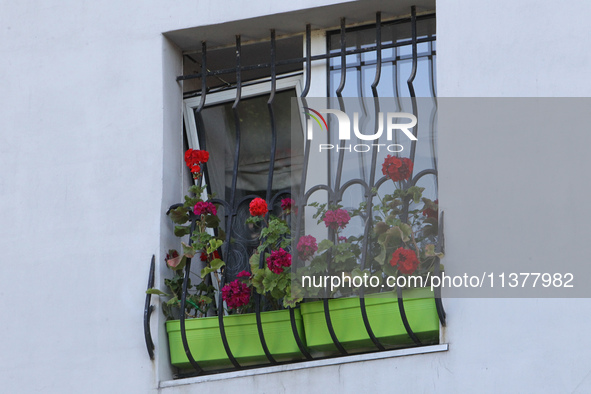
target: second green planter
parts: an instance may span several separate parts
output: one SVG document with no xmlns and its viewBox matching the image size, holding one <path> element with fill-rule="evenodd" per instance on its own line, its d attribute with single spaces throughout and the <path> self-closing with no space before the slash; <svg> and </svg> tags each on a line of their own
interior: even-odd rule
<svg viewBox="0 0 591 394">
<path fill-rule="evenodd" d="M 385 347 L 394 349 L 411 346 L 415 344 L 407 333 L 400 315 L 396 291 L 366 295 L 365 300 L 368 319 L 374 334 Z M 356 297 L 329 299 L 329 307 L 331 320 L 336 336 L 345 349 L 352 352 L 374 350 L 378 350 L 370 339 L 364 324 L 360 307 L 360 299 Z M 428 288 L 419 288 L 403 291 L 403 304 L 410 327 L 424 345 L 439 343 L 439 322 L 433 292 Z M 301 310 L 308 347 L 315 351 L 331 354 L 337 351 L 329 332 L 325 317 L 323 300 L 301 304 Z"/>
</svg>

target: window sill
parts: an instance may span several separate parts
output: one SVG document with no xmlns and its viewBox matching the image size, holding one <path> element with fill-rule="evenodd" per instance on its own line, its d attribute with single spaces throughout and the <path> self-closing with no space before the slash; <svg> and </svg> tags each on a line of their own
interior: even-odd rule
<svg viewBox="0 0 591 394">
<path fill-rule="evenodd" d="M 434 345 L 388 351 L 340 357 L 281 365 L 242 370 L 202 376 L 175 380 L 164 381 L 160 383 L 160 388 L 164 388 L 175 387 L 192 384 L 223 380 L 241 377 L 291 371 L 309 368 L 313 368 L 343 364 L 356 362 L 360 362 L 412 355 L 449 351 L 449 346 L 446 342 L 445 344 Z"/>
</svg>

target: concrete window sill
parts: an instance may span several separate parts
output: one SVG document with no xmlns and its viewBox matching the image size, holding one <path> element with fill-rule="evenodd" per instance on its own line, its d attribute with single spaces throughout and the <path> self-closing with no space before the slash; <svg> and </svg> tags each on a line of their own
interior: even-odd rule
<svg viewBox="0 0 591 394">
<path fill-rule="evenodd" d="M 304 369 L 358 362 L 413 355 L 448 351 L 449 345 L 446 343 L 443 344 L 403 349 L 340 357 L 281 365 L 242 370 L 202 376 L 175 380 L 164 381 L 160 383 L 160 388 L 176 387 L 186 385 L 223 380 L 256 375 L 260 375 Z"/>
</svg>

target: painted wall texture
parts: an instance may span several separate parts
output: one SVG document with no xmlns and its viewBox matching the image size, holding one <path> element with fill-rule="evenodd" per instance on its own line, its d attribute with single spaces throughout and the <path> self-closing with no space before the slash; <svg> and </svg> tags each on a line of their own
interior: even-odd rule
<svg viewBox="0 0 591 394">
<path fill-rule="evenodd" d="M 0 118 L 0 254 L 0 290 L 3 320 L 0 326 L 0 367 L 3 392 L 97 392 L 177 393 L 239 390 L 252 393 L 347 392 L 591 392 L 590 356 L 591 338 L 586 332 L 591 302 L 587 299 L 445 299 L 449 322 L 442 339 L 451 346 L 447 352 L 333 366 L 159 389 L 159 382 L 171 379 L 161 313 L 157 310 L 151 323 L 159 357 L 153 362 L 147 357 L 143 335 L 143 309 L 150 257 L 155 253 L 158 262 L 169 244 L 170 225 L 163 211 L 182 197 L 182 88 L 174 79 L 182 73 L 181 50 L 162 35 L 166 32 L 202 26 L 208 35 L 241 33 L 230 30 L 250 18 L 263 17 L 270 23 L 291 19 L 303 25 L 324 6 L 336 6 L 322 11 L 338 20 L 363 2 L 313 1 L 286 2 L 272 1 L 168 2 L 154 0 L 146 2 L 30 1 L 4 2 L 0 16 L 0 62 L 2 114 Z M 585 198 L 591 191 L 584 169 L 591 168 L 591 160 L 584 150 L 591 140 L 585 130 L 573 130 L 562 144 L 557 136 L 522 136 L 502 154 L 509 159 L 499 162 L 495 144 L 508 135 L 488 136 L 484 145 L 478 136 L 439 132 L 440 207 L 446 211 L 446 264 L 465 264 L 479 256 L 493 263 L 509 251 L 486 248 L 491 239 L 530 259 L 584 259 L 585 221 L 571 219 L 573 206 L 581 217 L 591 217 Z M 437 80 L 439 97 L 538 96 L 587 97 L 591 92 L 588 19 L 591 15 L 591 4 L 585 1 L 515 1 L 475 2 L 459 0 L 437 2 Z M 555 164 L 557 171 L 568 175 L 550 180 L 530 165 L 521 179 L 476 177 L 470 175 L 488 172 L 492 161 L 500 173 L 509 173 L 525 163 L 540 160 L 540 155 L 572 158 Z M 500 213 L 529 222 L 533 230 L 517 243 L 515 229 L 506 229 L 496 219 Z M 558 254 L 547 253 L 544 242 L 545 215 L 557 206 L 564 211 L 552 215 L 552 243 L 564 251 Z M 488 210 L 470 206 L 458 193 L 467 189 L 479 192 L 473 194 Z M 523 214 L 523 196 L 533 196 L 535 216 Z M 529 138 L 539 138 L 534 146 L 553 146 L 546 153 L 527 144 Z M 480 233 L 473 230 L 479 222 L 492 226 Z M 572 190 L 568 197 L 559 190 Z"/>
</svg>

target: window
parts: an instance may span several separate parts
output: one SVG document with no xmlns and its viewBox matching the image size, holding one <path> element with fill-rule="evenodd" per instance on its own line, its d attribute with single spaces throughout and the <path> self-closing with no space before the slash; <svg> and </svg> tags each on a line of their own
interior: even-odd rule
<svg viewBox="0 0 591 394">
<path fill-rule="evenodd" d="M 273 104 L 276 140 L 272 180 L 269 175 L 270 171 L 272 139 L 272 127 L 267 104 L 272 82 L 256 80 L 242 90 L 235 119 L 232 107 L 236 99 L 236 89 L 226 90 L 209 94 L 204 108 L 199 115 L 195 113 L 200 103 L 200 97 L 185 99 L 185 111 L 187 115 L 189 148 L 209 150 L 211 160 L 207 165 L 206 180 L 210 192 L 231 206 L 236 217 L 235 222 L 244 225 L 233 225 L 234 241 L 231 254 L 226 257 L 228 281 L 234 280 L 238 273 L 249 269 L 249 259 L 258 245 L 258 233 L 244 223 L 249 216 L 248 204 L 254 196 L 266 199 L 267 187 L 276 202 L 275 211 L 280 211 L 281 198 L 290 195 L 293 174 L 301 168 L 303 157 L 303 130 L 298 131 L 299 139 L 292 142 L 291 117 L 291 99 L 301 95 L 302 87 L 302 77 L 300 72 L 278 80 Z M 197 126 L 198 120 L 203 123 L 200 131 Z M 238 119 L 238 132 L 236 126 L 236 119 Z"/>
<path fill-rule="evenodd" d="M 406 141 L 396 135 L 394 142 L 408 153 L 415 166 L 404 187 L 422 185 L 430 201 L 437 200 L 437 165 L 434 126 L 436 122 L 435 87 L 435 48 L 434 15 L 415 16 L 414 7 L 411 18 L 382 22 L 378 12 L 376 24 L 346 29 L 344 18 L 340 31 L 327 31 L 325 36 L 312 38 L 309 25 L 305 35 L 276 40 L 274 31 L 270 41 L 242 47 L 239 36 L 235 47 L 208 52 L 204 42 L 201 52 L 185 54 L 185 76 L 179 78 L 187 82 L 184 112 L 188 148 L 209 150 L 212 157 L 205 174 L 206 183 L 222 205 L 228 248 L 225 252 L 226 267 L 222 274 L 226 282 L 233 280 L 241 270 L 248 269 L 250 257 L 257 247 L 260 230 L 246 224 L 249 202 L 255 197 L 261 197 L 271 203 L 271 208 L 280 213 L 282 197 L 300 198 L 312 187 L 309 180 L 324 182 L 321 188 L 327 191 L 326 203 L 344 204 L 352 210 L 386 183 L 379 180 L 381 165 L 390 151 L 384 150 L 373 155 L 363 155 L 354 148 L 345 163 L 343 148 L 312 155 L 304 131 L 309 114 L 301 115 L 302 121 L 293 122 L 292 99 L 308 97 L 310 91 L 319 92 L 318 80 L 326 92 L 326 99 L 342 105 L 344 97 L 358 100 L 361 110 L 360 124 L 364 124 L 377 107 L 369 108 L 360 97 L 389 98 L 395 102 L 397 112 L 427 115 L 428 122 L 419 121 L 415 134 L 421 133 L 420 142 Z M 383 341 L 373 328 L 362 296 L 358 301 L 366 336 L 373 349 L 339 337 L 336 321 L 332 319 L 328 300 L 324 300 L 320 325 L 325 325 L 334 353 L 321 346 L 308 348 L 297 332 L 293 310 L 290 310 L 293 332 L 304 360 L 363 352 L 437 343 L 432 331 L 427 335 L 415 334 L 407 316 L 399 287 L 397 297 L 400 322 L 409 341 L 390 344 L 388 336 Z M 257 329 L 269 364 L 278 362 L 268 347 L 257 307 Z M 226 351 L 236 369 L 246 366 L 234 360 L 225 336 L 223 318 L 220 311 L 220 330 Z M 436 324 L 445 322 L 445 313 L 436 293 Z M 338 147 L 336 128 L 327 128 L 327 143 Z M 372 225 L 373 217 L 361 215 L 366 235 Z M 362 236 L 357 238 L 361 249 L 365 250 L 370 237 Z M 406 200 L 406 214 L 415 205 Z M 438 258 L 434 258 L 435 272 L 437 276 L 439 268 Z M 354 184 L 366 185 L 365 189 L 348 188 Z M 329 230 L 329 237 L 336 239 L 335 231 Z M 305 102 L 296 111 L 304 113 Z M 307 224 L 296 235 L 304 235 Z M 360 138 L 351 143 L 364 143 Z M 360 256 L 368 256 L 364 250 Z"/>
</svg>

